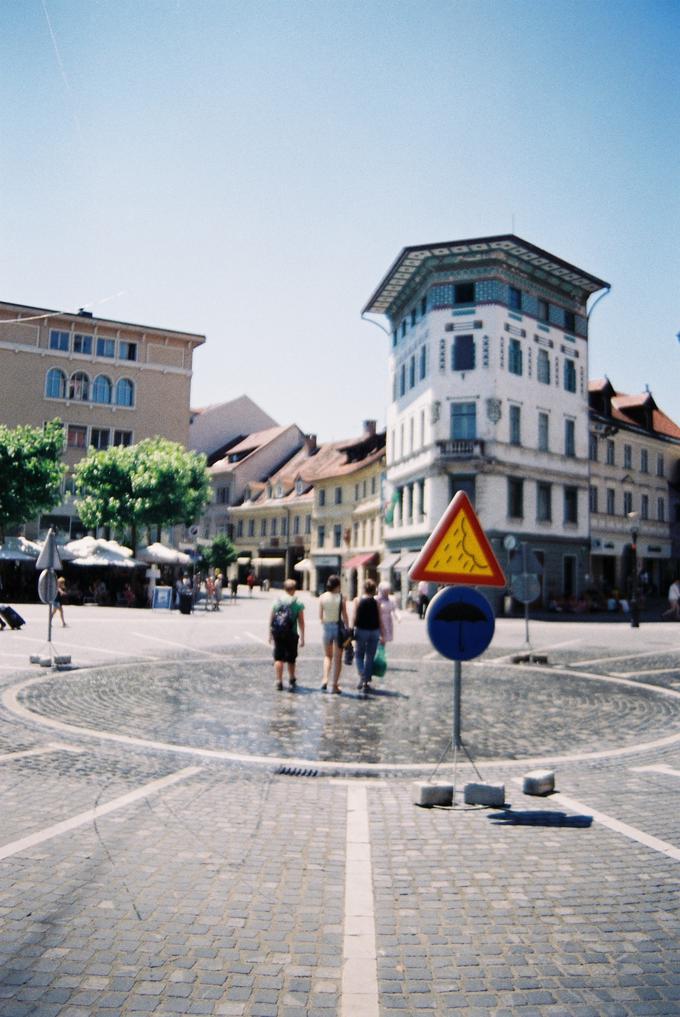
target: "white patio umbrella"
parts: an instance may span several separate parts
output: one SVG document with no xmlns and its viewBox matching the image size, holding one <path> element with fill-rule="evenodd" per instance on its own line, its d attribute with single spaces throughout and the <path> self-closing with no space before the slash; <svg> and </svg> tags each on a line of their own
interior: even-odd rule
<svg viewBox="0 0 680 1017">
<path fill-rule="evenodd" d="M 158 542 L 137 550 L 137 556 L 138 560 L 152 564 L 163 565 L 189 565 L 192 560 L 190 556 L 176 549 L 168 547 Z"/>
<path fill-rule="evenodd" d="M 87 536 L 78 540 L 72 541 L 64 546 L 65 551 L 70 554 L 74 565 L 85 566 L 114 566 L 134 568 L 138 563 L 132 556 L 132 550 L 119 544 L 118 542 Z"/>
</svg>

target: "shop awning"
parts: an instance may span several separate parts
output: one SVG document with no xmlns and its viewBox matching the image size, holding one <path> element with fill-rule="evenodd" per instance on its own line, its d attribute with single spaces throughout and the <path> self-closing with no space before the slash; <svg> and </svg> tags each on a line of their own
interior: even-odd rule
<svg viewBox="0 0 680 1017">
<path fill-rule="evenodd" d="M 304 571 L 311 571 L 312 567 L 313 567 L 312 563 L 309 559 L 305 558 L 299 561 L 293 566 L 294 570 L 303 572 Z"/>
<path fill-rule="evenodd" d="M 379 564 L 379 568 L 381 571 L 390 569 L 396 567 L 397 563 L 400 559 L 401 555 L 400 553 L 393 553 L 387 554 Z"/>
<path fill-rule="evenodd" d="M 402 553 L 398 564 L 395 566 L 397 571 L 402 572 L 409 570 L 417 558 L 420 553 L 419 551 L 410 551 Z"/>
<path fill-rule="evenodd" d="M 374 552 L 356 555 L 344 562 L 343 561 L 342 567 L 346 569 L 353 569 L 369 565 L 374 564 L 377 558 L 377 554 Z"/>
<path fill-rule="evenodd" d="M 286 563 L 283 557 L 261 558 L 257 557 L 257 558 L 250 559 L 250 564 L 257 568 L 269 568 L 282 566 Z"/>
<path fill-rule="evenodd" d="M 241 556 L 236 559 L 236 565 L 247 565 L 251 563 L 251 558 L 249 557 Z"/>
</svg>

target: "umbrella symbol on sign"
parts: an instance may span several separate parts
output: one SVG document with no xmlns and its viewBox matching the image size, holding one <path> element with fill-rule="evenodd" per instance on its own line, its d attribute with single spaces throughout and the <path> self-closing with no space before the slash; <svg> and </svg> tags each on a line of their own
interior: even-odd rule
<svg viewBox="0 0 680 1017">
<path fill-rule="evenodd" d="M 457 640 L 458 648 L 462 655 L 465 651 L 465 638 L 467 625 L 482 623 L 488 627 L 489 621 L 488 615 L 476 604 L 464 601 L 454 601 L 446 604 L 433 615 L 433 621 L 457 627 L 453 632 L 454 636 Z"/>
</svg>

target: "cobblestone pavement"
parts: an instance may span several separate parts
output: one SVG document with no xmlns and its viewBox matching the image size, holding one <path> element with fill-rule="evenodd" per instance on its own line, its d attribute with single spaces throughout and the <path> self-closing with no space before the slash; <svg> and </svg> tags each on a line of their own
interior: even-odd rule
<svg viewBox="0 0 680 1017">
<path fill-rule="evenodd" d="M 265 641 L 268 600 L 225 607 L 221 617 L 161 618 L 148 612 L 68 611 L 69 628 L 56 634 L 78 667 L 59 673 L 27 665 L 40 640 L 37 607 L 22 633 L 0 633 L 0 790 L 0 1014 L 4 1017 L 68 1017 L 199 1014 L 238 1017 L 433 1017 L 493 1015 L 574 1017 L 680 1015 L 680 627 L 657 625 L 635 632 L 624 626 L 535 625 L 536 643 L 548 650 L 549 667 L 510 664 L 523 635 L 519 624 L 501 624 L 485 658 L 463 666 L 463 737 L 485 781 L 505 783 L 506 805 L 495 809 L 465 806 L 422 810 L 414 805 L 414 781 L 424 781 L 445 752 L 439 778 L 451 781 L 451 665 L 433 654 L 416 619 L 404 618 L 377 695 L 359 700 L 347 674 L 342 697 L 321 694 L 318 627 L 310 609 L 309 644 L 299 659 L 300 690 L 276 693 Z M 539 758 L 557 769 L 557 794 L 541 799 L 522 794 L 522 776 Z M 465 757 L 456 767 L 457 786 L 478 777 Z"/>
</svg>

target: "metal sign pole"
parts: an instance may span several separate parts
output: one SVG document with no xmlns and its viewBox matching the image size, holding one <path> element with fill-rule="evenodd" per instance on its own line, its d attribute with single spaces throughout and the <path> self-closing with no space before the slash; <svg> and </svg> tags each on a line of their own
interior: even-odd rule
<svg viewBox="0 0 680 1017">
<path fill-rule="evenodd" d="M 453 706 L 453 741 L 454 749 L 462 748 L 461 731 L 461 680 L 462 668 L 460 660 L 454 660 Z"/>
</svg>

